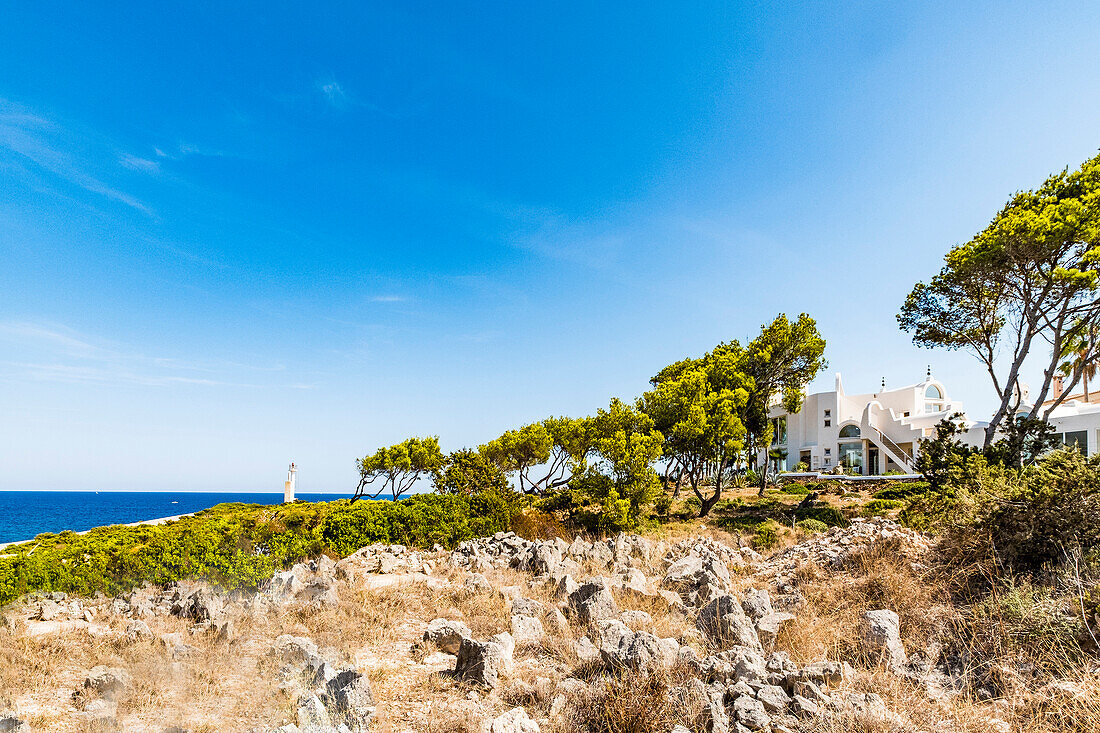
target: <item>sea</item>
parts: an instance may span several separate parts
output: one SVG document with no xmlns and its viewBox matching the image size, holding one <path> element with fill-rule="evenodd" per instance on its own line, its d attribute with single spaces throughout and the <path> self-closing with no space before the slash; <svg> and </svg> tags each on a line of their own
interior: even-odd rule
<svg viewBox="0 0 1100 733">
<path fill-rule="evenodd" d="M 111 524 L 124 524 L 192 513 L 221 503 L 238 502 L 274 505 L 282 503 L 283 493 L 150 492 L 0 491 L 0 544 L 31 539 L 44 532 L 80 531 Z M 298 494 L 298 498 L 307 501 L 330 501 L 351 496 L 349 492 L 342 493 Z"/>
</svg>

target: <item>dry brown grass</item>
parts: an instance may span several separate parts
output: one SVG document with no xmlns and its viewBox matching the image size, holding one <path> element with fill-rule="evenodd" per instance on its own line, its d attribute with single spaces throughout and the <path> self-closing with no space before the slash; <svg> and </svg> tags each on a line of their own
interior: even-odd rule
<svg viewBox="0 0 1100 733">
<path fill-rule="evenodd" d="M 551 733 L 667 733 L 675 724 L 686 723 L 690 724 L 698 719 L 700 710 L 698 702 L 683 687 L 690 674 L 685 670 L 675 669 L 668 672 L 645 674 L 627 671 L 617 676 L 603 675 L 586 688 L 568 696 L 565 713 L 557 722 Z"/>
</svg>

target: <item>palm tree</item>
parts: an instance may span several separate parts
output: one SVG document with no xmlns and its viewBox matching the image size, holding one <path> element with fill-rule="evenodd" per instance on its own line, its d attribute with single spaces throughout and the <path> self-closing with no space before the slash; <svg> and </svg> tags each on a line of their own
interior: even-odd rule
<svg viewBox="0 0 1100 733">
<path fill-rule="evenodd" d="M 1096 322 L 1074 329 L 1071 336 L 1067 338 L 1061 354 L 1064 360 L 1059 366 L 1059 372 L 1068 377 L 1079 375 L 1083 382 L 1084 397 L 1086 402 L 1090 402 L 1089 379 L 1095 380 L 1100 356 L 1097 349 L 1098 327 Z"/>
</svg>

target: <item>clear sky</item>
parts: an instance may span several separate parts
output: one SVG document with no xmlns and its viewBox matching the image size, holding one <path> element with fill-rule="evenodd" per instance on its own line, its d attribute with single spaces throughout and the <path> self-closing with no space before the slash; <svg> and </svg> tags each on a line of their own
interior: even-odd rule
<svg viewBox="0 0 1100 733">
<path fill-rule="evenodd" d="M 771 3 L 781 9 L 734 3 L 261 3 L 229 11 L 223 3 L 15 3 L 0 9 L 0 489 L 279 490 L 289 460 L 299 463 L 302 491 L 352 490 L 356 457 L 414 434 L 438 434 L 445 450 L 479 444 L 508 428 L 552 414 L 588 415 L 614 396 L 633 398 L 661 366 L 733 338 L 748 339 L 778 312 L 813 314 L 828 342 L 829 371 L 814 386 L 829 389 L 838 370 L 851 392 L 920 381 L 928 363 L 977 419 L 989 416 L 994 396 L 977 363 L 964 356 L 918 350 L 893 319 L 911 285 L 937 271 L 944 251 L 979 231 L 1011 193 L 1100 149 L 1100 6 L 1095 3 Z"/>
</svg>

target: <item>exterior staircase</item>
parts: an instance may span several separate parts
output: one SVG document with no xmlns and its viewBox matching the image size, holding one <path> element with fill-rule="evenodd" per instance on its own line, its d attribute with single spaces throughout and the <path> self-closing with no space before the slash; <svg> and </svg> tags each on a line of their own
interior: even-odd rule
<svg viewBox="0 0 1100 733">
<path fill-rule="evenodd" d="M 916 473 L 913 455 L 899 446 L 898 444 L 882 431 L 877 420 L 878 414 L 887 411 L 877 402 L 871 402 L 866 406 L 861 422 L 861 434 L 869 440 L 891 460 L 903 470 L 909 473 Z M 893 423 L 902 424 L 896 419 L 891 410 L 888 414 Z"/>
</svg>

